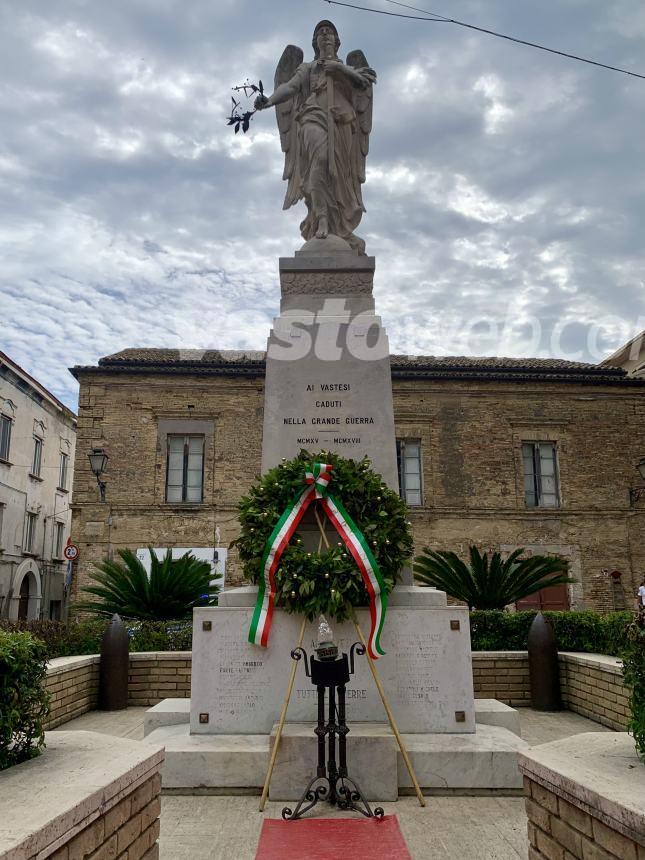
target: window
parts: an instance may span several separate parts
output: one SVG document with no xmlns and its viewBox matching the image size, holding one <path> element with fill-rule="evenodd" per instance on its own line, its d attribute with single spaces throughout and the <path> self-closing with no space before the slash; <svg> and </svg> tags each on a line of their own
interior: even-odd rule
<svg viewBox="0 0 645 860">
<path fill-rule="evenodd" d="M 60 522 L 55 522 L 54 527 L 54 548 L 53 557 L 58 559 L 63 557 L 64 523 Z"/>
<path fill-rule="evenodd" d="M 524 442 L 522 446 L 525 498 L 526 506 L 532 508 L 537 507 L 556 508 L 560 506 L 560 502 L 558 486 L 558 475 L 556 451 L 556 444 L 552 442 Z"/>
<path fill-rule="evenodd" d="M 0 416 L 0 459 L 8 461 L 9 459 L 11 436 L 12 422 L 10 418 L 4 414 Z"/>
<path fill-rule="evenodd" d="M 167 435 L 167 465 L 166 502 L 202 502 L 204 435 Z"/>
<path fill-rule="evenodd" d="M 43 440 L 38 437 L 34 437 L 34 448 L 32 465 L 31 474 L 36 477 L 40 477 L 42 461 Z"/>
<path fill-rule="evenodd" d="M 67 489 L 67 476 L 69 459 L 69 455 L 61 451 L 60 456 L 59 472 L 59 476 L 58 489 Z"/>
<path fill-rule="evenodd" d="M 24 541 L 23 548 L 25 553 L 33 553 L 34 549 L 37 523 L 38 518 L 37 514 L 28 512 L 26 515 Z"/>
<path fill-rule="evenodd" d="M 49 613 L 50 620 L 60 621 L 62 614 L 62 600 L 50 600 Z"/>
<path fill-rule="evenodd" d="M 397 462 L 399 474 L 400 494 L 407 504 L 411 506 L 422 506 L 421 477 L 421 446 L 420 441 L 398 439 L 397 444 Z"/>
</svg>

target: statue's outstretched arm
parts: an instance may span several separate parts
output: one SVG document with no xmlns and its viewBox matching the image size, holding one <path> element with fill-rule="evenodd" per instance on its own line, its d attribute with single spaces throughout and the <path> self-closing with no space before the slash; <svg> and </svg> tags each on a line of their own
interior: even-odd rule
<svg viewBox="0 0 645 860">
<path fill-rule="evenodd" d="M 290 80 L 278 86 L 274 91 L 272 95 L 268 97 L 261 95 L 256 98 L 254 106 L 257 110 L 261 110 L 270 107 L 283 103 L 294 97 L 300 89 L 301 83 L 301 78 L 299 70 Z"/>
</svg>

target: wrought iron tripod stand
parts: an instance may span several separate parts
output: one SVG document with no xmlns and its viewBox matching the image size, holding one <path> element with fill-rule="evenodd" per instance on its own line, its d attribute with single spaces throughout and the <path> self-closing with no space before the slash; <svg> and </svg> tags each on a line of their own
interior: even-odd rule
<svg viewBox="0 0 645 860">
<path fill-rule="evenodd" d="M 316 776 L 310 780 L 294 810 L 289 807 L 283 807 L 282 816 L 284 820 L 295 820 L 301 817 L 320 801 L 325 800 L 341 809 L 357 811 L 366 817 L 383 817 L 384 811 L 380 806 L 372 810 L 357 782 L 348 775 L 346 741 L 349 730 L 346 722 L 345 699 L 346 685 L 354 671 L 354 656 L 366 654 L 365 647 L 358 641 L 351 646 L 349 657 L 345 652 L 338 656 L 338 648 L 330 642 L 327 647 L 319 647 L 309 661 L 306 651 L 300 646 L 291 652 L 292 658 L 297 661 L 304 658 L 305 672 L 317 689 L 317 725 L 314 730 L 318 745 L 318 762 Z M 327 722 L 325 704 L 326 692 L 328 690 L 328 701 Z M 336 755 L 338 742 L 338 758 Z"/>
</svg>

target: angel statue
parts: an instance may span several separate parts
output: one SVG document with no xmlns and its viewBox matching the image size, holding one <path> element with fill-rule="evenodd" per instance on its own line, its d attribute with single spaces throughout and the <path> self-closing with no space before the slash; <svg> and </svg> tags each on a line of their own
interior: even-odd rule
<svg viewBox="0 0 645 860">
<path fill-rule="evenodd" d="M 365 242 L 354 234 L 364 212 L 361 185 L 365 180 L 365 165 L 372 122 L 372 88 L 377 78 L 361 50 L 351 51 L 345 65 L 337 56 L 340 42 L 336 26 L 324 19 L 316 25 L 313 36 L 314 61 L 303 63 L 303 50 L 290 44 L 285 48 L 275 73 L 275 89 L 270 97 L 260 94 L 254 102 L 257 110 L 275 106 L 285 164 L 283 177 L 288 183 L 283 208 L 287 209 L 304 198 L 308 212 L 300 227 L 304 240 L 334 235 L 343 239 L 359 254 L 365 254 Z"/>
</svg>

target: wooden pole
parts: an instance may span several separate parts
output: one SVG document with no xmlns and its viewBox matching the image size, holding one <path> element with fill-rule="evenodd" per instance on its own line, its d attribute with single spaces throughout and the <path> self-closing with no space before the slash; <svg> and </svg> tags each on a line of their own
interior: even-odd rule
<svg viewBox="0 0 645 860">
<path fill-rule="evenodd" d="M 259 807 L 259 811 L 264 811 L 269 790 L 270 783 L 281 739 L 281 737 L 294 684 L 298 661 L 293 658 L 287 690 L 281 713 L 277 731 L 260 801 Z M 307 620 L 305 616 L 302 621 L 297 647 L 302 647 Z"/>
<path fill-rule="evenodd" d="M 369 653 L 364 635 L 356 618 L 354 618 L 355 627 L 362 644 L 365 649 L 365 653 L 375 684 L 377 688 L 388 718 L 390 725 L 395 736 L 414 787 L 420 806 L 425 807 L 426 803 L 417 779 L 410 759 L 408 753 L 392 712 L 383 687 L 377 672 L 374 662 Z"/>
<path fill-rule="evenodd" d="M 324 541 L 326 548 L 329 549 L 330 548 L 330 544 L 325 531 L 325 527 L 322 521 L 321 521 L 317 506 L 314 509 L 315 516 L 320 532 L 320 536 L 319 543 L 318 552 L 320 552 L 321 546 L 321 541 Z"/>
<path fill-rule="evenodd" d="M 326 513 L 324 516 L 323 522 L 321 523 L 317 507 L 314 507 L 315 515 L 319 527 L 320 533 L 318 547 L 317 552 L 320 554 L 322 547 L 323 539 L 327 548 L 329 548 L 329 543 L 325 531 L 326 517 Z"/>
</svg>

